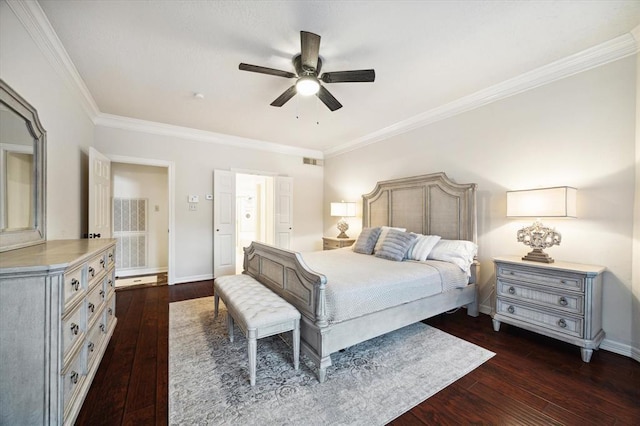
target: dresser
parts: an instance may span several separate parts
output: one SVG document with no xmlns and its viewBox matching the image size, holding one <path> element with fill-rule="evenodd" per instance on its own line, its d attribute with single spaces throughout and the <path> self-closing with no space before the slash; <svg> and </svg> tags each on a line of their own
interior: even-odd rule
<svg viewBox="0 0 640 426">
<path fill-rule="evenodd" d="M 354 244 L 355 240 L 356 239 L 348 238 L 323 237 L 323 250 L 331 250 L 350 246 Z"/>
<path fill-rule="evenodd" d="M 500 325 L 503 322 L 579 346 L 583 362 L 589 362 L 594 349 L 598 349 L 605 335 L 602 326 L 602 275 L 606 268 L 599 266 L 561 262 L 549 264 L 521 260 L 519 257 L 499 257 L 494 259 L 496 279 L 495 298 L 495 312 L 493 316 L 493 326 L 495 331 L 499 331 Z"/>
<path fill-rule="evenodd" d="M 0 253 L 0 424 L 15 425 L 62 425 L 73 424 L 78 414 L 117 322 L 115 314 L 115 239 L 86 239 L 50 241 L 34 246 Z"/>
</svg>

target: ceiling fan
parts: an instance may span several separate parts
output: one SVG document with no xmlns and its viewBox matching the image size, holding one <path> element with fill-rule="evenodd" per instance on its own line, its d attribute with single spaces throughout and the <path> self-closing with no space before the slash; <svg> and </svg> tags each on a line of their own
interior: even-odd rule
<svg viewBox="0 0 640 426">
<path fill-rule="evenodd" d="M 296 94 L 305 96 L 316 95 L 332 112 L 343 106 L 324 86 L 320 84 L 320 80 L 325 83 L 360 82 L 373 82 L 375 78 L 375 70 L 371 69 L 331 72 L 326 72 L 320 75 L 322 60 L 319 56 L 320 36 L 311 32 L 301 31 L 301 53 L 292 59 L 296 73 L 243 63 L 238 64 L 240 70 L 272 75 L 287 78 L 297 78 L 296 83 L 284 92 L 269 105 L 281 107 Z"/>
</svg>

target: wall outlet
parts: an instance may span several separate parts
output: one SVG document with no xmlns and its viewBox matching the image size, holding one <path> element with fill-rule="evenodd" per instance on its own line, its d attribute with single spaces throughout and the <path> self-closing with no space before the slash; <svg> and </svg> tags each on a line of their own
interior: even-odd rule
<svg viewBox="0 0 640 426">
<path fill-rule="evenodd" d="M 189 203 L 189 211 L 197 211 L 197 204 L 195 203 Z"/>
</svg>

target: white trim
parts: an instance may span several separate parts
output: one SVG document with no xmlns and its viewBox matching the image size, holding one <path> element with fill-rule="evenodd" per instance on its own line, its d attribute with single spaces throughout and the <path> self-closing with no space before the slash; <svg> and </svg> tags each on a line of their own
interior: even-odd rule
<svg viewBox="0 0 640 426">
<path fill-rule="evenodd" d="M 459 99 L 432 109 L 344 144 L 324 151 L 325 158 L 329 158 L 373 144 L 412 130 L 483 106 L 488 104 L 561 79 L 629 56 L 638 52 L 638 43 L 631 32 L 623 35 L 573 55 L 569 56 Z"/>
<path fill-rule="evenodd" d="M 70 89 L 73 94 L 79 99 L 82 106 L 91 121 L 98 115 L 99 111 L 98 107 L 80 75 L 41 7 L 37 1 L 6 0 L 6 2 L 49 62 Z"/>
<path fill-rule="evenodd" d="M 253 139 L 207 131 L 161 123 L 103 113 L 99 113 L 95 119 L 94 124 L 106 127 L 159 135 L 176 137 L 190 140 L 215 143 L 254 150 L 258 150 L 279 153 L 287 155 L 324 158 L 322 152 L 317 150 L 313 150 L 284 145 Z"/>
<path fill-rule="evenodd" d="M 213 280 L 213 274 L 204 274 L 202 275 L 198 275 L 182 277 L 178 279 L 174 282 L 174 284 L 187 283 L 194 282 L 198 281 Z"/>
<path fill-rule="evenodd" d="M 640 350 L 629 345 L 625 344 L 605 338 L 600 345 L 600 349 L 606 350 L 621 355 L 632 358 L 640 362 Z"/>
<path fill-rule="evenodd" d="M 135 277 L 144 275 L 148 275 L 164 273 L 168 272 L 168 268 L 133 268 L 131 269 L 127 269 L 122 271 L 117 274 L 116 279 L 117 280 L 122 278 Z"/>
<path fill-rule="evenodd" d="M 105 154 L 112 162 L 152 166 L 166 167 L 168 170 L 168 199 L 169 206 L 168 210 L 169 216 L 168 221 L 169 232 L 168 239 L 168 284 L 171 285 L 175 283 L 175 205 L 175 162 L 171 161 L 142 158 L 135 157 Z"/>
</svg>

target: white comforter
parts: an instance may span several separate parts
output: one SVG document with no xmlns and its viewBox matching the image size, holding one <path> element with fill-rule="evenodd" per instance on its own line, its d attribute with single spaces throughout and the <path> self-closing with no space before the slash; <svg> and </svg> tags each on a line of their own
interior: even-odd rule
<svg viewBox="0 0 640 426">
<path fill-rule="evenodd" d="M 465 273 L 457 266 L 447 262 L 429 260 L 424 262 L 410 261 L 396 262 L 354 252 L 349 248 L 334 250 L 303 253 L 302 257 L 309 268 L 327 277 L 326 296 L 326 307 L 329 323 L 337 323 L 408 302 L 467 285 L 468 279 Z"/>
</svg>

